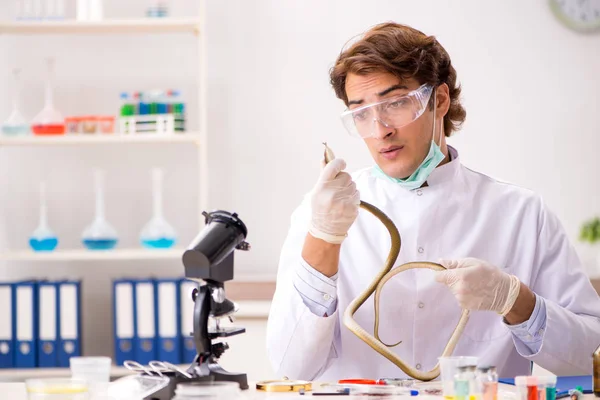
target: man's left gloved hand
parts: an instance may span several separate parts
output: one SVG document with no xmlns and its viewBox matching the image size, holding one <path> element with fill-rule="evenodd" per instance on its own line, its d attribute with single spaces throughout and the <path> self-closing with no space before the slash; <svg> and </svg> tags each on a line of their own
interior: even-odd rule
<svg viewBox="0 0 600 400">
<path fill-rule="evenodd" d="M 490 310 L 504 316 L 511 310 L 519 294 L 520 282 L 516 276 L 507 274 L 500 269 L 482 260 L 471 258 L 466 258 L 455 260 L 439 260 L 440 264 L 448 269 L 436 272 L 436 280 L 447 285 L 450 289 L 463 309 L 474 310 Z"/>
</svg>

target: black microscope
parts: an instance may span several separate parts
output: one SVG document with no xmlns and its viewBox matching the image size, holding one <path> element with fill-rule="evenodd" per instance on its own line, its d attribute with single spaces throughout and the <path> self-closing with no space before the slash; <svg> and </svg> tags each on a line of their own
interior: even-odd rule
<svg viewBox="0 0 600 400">
<path fill-rule="evenodd" d="M 237 382 L 242 390 L 248 389 L 247 375 L 243 373 L 231 373 L 223 369 L 217 361 L 228 347 L 225 342 L 211 343 L 214 339 L 232 336 L 246 332 L 244 328 L 220 328 L 218 319 L 228 317 L 237 311 L 236 305 L 225 297 L 224 282 L 234 278 L 234 250 L 249 250 L 250 246 L 245 240 L 248 230 L 236 213 L 218 210 L 210 213 L 203 212 L 205 219 L 205 227 L 192 242 L 184 253 L 182 259 L 184 265 L 186 278 L 198 282 L 198 286 L 193 292 L 190 301 L 194 301 L 193 334 L 197 355 L 185 374 L 171 374 L 169 385 L 145 400 L 172 400 L 177 383 L 185 383 L 215 381 L 228 381 Z M 209 328 L 209 318 L 214 318 L 216 327 Z"/>
</svg>

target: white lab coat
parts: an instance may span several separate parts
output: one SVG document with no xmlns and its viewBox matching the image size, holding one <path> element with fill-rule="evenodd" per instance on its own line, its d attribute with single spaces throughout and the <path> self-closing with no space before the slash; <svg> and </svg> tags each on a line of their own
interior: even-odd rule
<svg viewBox="0 0 600 400">
<path fill-rule="evenodd" d="M 372 174 L 369 168 L 352 174 L 362 200 L 377 206 L 394 221 L 403 240 L 396 266 L 411 261 L 436 261 L 440 258 L 476 257 L 485 260 L 517 277 L 546 301 L 547 320 L 541 348 L 534 354 L 515 339 L 498 314 L 487 311 L 473 311 L 453 355 L 474 355 L 479 357 L 479 363 L 495 365 L 501 378 L 529 374 L 532 361 L 558 375 L 592 374 L 592 352 L 600 343 L 600 298 L 593 288 L 557 217 L 547 209 L 540 197 L 528 190 L 498 181 L 464 167 L 453 149 L 454 156 L 451 162 L 437 168 L 428 178 L 428 186 L 414 191 L 407 191 L 394 183 Z M 292 216 L 290 229 L 281 253 L 276 289 L 268 322 L 267 335 L 268 355 L 277 376 L 301 379 L 333 381 L 344 378 L 405 377 L 403 371 L 365 344 L 342 324 L 342 315 L 350 301 L 361 293 L 381 269 L 389 252 L 390 237 L 383 225 L 365 210 L 361 210 L 342 245 L 337 283 L 337 311 L 328 317 L 318 316 L 310 311 L 293 285 L 293 277 L 301 259 L 301 252 L 310 216 L 310 204 L 308 195 Z M 392 349 L 406 362 L 423 371 L 432 370 L 459 319 L 460 309 L 449 289 L 434 280 L 434 271 L 410 270 L 394 276 L 383 288 L 380 311 L 380 337 L 386 343 L 403 342 Z M 372 334 L 374 319 L 372 296 L 355 314 L 355 320 Z"/>
</svg>

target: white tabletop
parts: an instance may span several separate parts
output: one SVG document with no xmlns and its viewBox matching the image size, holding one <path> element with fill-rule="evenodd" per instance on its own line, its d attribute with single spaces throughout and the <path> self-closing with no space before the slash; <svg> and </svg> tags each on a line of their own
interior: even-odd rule
<svg viewBox="0 0 600 400">
<path fill-rule="evenodd" d="M 267 393 L 260 391 L 256 391 L 255 384 L 250 384 L 250 389 L 243 391 L 242 399 L 247 400 L 264 400 L 262 399 L 274 400 L 296 398 L 301 396 L 297 393 Z M 0 383 L 0 396 L 3 399 L 18 400 L 27 400 L 27 395 L 24 383 Z M 514 386 L 509 385 L 499 384 L 500 399 L 504 399 L 519 400 L 514 394 L 515 390 Z M 443 399 L 443 396 L 419 395 L 415 400 L 438 400 Z M 594 394 L 585 394 L 583 400 L 590 400 L 595 399 Z M 353 398 L 359 398 L 364 399 L 364 397 L 354 396 L 343 396 L 344 399 L 350 400 Z M 318 384 L 314 387 L 318 388 Z M 334 397 L 339 399 L 339 396 Z M 405 396 L 400 396 L 405 398 Z"/>
</svg>

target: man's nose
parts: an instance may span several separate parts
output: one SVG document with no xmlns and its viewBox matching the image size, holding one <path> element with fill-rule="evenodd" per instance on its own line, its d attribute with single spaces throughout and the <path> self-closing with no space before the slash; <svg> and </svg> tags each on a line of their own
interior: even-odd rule
<svg viewBox="0 0 600 400">
<path fill-rule="evenodd" d="M 394 133 L 394 129 L 385 123 L 385 122 L 378 118 L 374 118 L 373 121 L 373 127 L 372 136 L 378 139 L 384 139 L 390 136 Z"/>
</svg>

